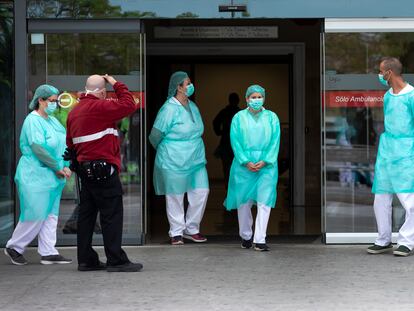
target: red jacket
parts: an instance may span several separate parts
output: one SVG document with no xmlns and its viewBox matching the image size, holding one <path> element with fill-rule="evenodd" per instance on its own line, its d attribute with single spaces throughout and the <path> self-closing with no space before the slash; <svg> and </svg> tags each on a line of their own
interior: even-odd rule
<svg viewBox="0 0 414 311">
<path fill-rule="evenodd" d="M 69 113 L 67 121 L 67 134 L 66 141 L 69 148 L 75 148 L 77 155 L 77 160 L 80 162 L 96 160 L 104 160 L 116 166 L 120 170 L 121 163 L 120 154 L 120 143 L 116 123 L 120 120 L 134 112 L 138 107 L 135 103 L 132 95 L 125 84 L 118 82 L 113 85 L 118 101 L 100 99 L 90 94 L 81 96 L 79 104 Z"/>
</svg>

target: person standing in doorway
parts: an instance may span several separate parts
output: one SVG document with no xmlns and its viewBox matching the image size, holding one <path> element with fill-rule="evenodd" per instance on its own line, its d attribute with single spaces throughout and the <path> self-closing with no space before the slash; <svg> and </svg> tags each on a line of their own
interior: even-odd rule
<svg viewBox="0 0 414 311">
<path fill-rule="evenodd" d="M 386 86 L 390 87 L 384 96 L 384 132 L 381 134 L 375 168 L 372 192 L 375 194 L 374 209 L 378 231 L 378 236 L 374 244 L 366 250 L 371 254 L 378 254 L 394 250 L 391 243 L 392 233 L 392 205 L 393 195 L 396 194 L 405 210 L 405 221 L 399 231 L 397 248 L 392 253 L 397 256 L 408 256 L 414 247 L 414 88 L 402 78 L 402 63 L 395 57 L 385 57 L 380 64 L 379 81 Z"/>
<path fill-rule="evenodd" d="M 55 247 L 56 241 L 56 234 L 61 196 L 66 180 L 72 175 L 62 156 L 66 146 L 65 142 L 66 130 L 52 114 L 56 110 L 59 92 L 56 88 L 50 85 L 41 85 L 36 90 L 29 107 L 32 111 L 24 121 L 20 137 L 20 147 L 22 154 L 17 167 L 15 177 L 20 203 L 20 218 L 11 238 L 7 243 L 4 252 L 10 258 L 12 263 L 16 265 L 24 265 L 28 263 L 23 255 L 26 247 L 38 236 L 38 251 L 41 256 L 41 264 L 65 264 L 73 262 L 61 256 Z"/>
<path fill-rule="evenodd" d="M 70 150 L 74 150 L 76 154 L 72 159 L 72 167 L 78 162 L 76 170 L 81 179 L 80 204 L 77 227 L 78 261 L 78 271 L 106 270 L 110 272 L 136 272 L 142 269 L 142 264 L 131 262 L 122 248 L 123 214 L 123 192 L 119 174 L 121 165 L 119 136 L 116 126 L 118 121 L 131 114 L 137 109 L 134 99 L 125 84 L 118 82 L 111 76 L 92 75 L 86 80 L 85 94 L 81 96 L 79 104 L 69 113 L 67 121 L 67 145 Z M 99 212 L 105 251 L 107 261 L 106 265 L 100 262 L 98 255 L 92 248 L 92 238 L 98 212 Z M 106 100 L 106 82 L 112 85 L 118 100 L 116 101 Z"/>
<path fill-rule="evenodd" d="M 183 245 L 183 237 L 197 243 L 208 241 L 200 232 L 200 225 L 204 212 L 209 192 L 209 186 L 206 166 L 205 149 L 202 137 L 204 126 L 200 113 L 195 103 L 188 98 L 194 93 L 194 87 L 186 72 L 178 71 L 173 74 L 170 79 L 167 100 L 158 113 L 149 137 L 150 142 L 156 150 L 156 156 L 154 168 L 154 186 L 156 195 L 165 195 L 167 215 L 170 226 L 169 234 L 171 245 Z M 184 196 L 186 192 L 189 204 L 186 215 L 184 211 Z"/>
<path fill-rule="evenodd" d="M 220 111 L 213 121 L 213 127 L 214 131 L 217 136 L 221 136 L 219 144 L 215 152 L 215 156 L 221 159 L 223 168 L 223 172 L 226 188 L 228 183 L 230 173 L 230 169 L 232 161 L 234 157 L 233 151 L 231 147 L 230 140 L 230 127 L 232 119 L 236 113 L 240 111 L 239 104 L 240 99 L 237 93 L 231 93 L 228 98 L 229 104 L 225 108 Z"/>
<path fill-rule="evenodd" d="M 280 141 L 280 124 L 278 116 L 273 112 L 264 108 L 265 94 L 265 89 L 258 85 L 252 85 L 247 89 L 245 97 L 248 107 L 235 115 L 232 121 L 230 134 L 231 144 L 235 155 L 231 168 L 227 197 L 224 203 L 227 210 L 238 209 L 239 232 L 242 240 L 241 247 L 247 249 L 251 248 L 254 242 L 256 251 L 268 251 L 269 248 L 266 243 L 266 232 L 271 209 L 275 206 L 277 194 L 278 170 L 278 157 Z M 254 236 L 252 231 L 253 219 L 251 209 L 254 203 L 257 207 L 257 213 Z"/>
</svg>

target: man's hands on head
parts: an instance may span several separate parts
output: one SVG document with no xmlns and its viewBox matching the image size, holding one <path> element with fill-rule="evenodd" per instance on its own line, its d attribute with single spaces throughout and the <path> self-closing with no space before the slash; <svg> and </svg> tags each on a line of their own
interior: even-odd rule
<svg viewBox="0 0 414 311">
<path fill-rule="evenodd" d="M 106 74 L 102 76 L 105 80 L 105 81 L 113 86 L 117 81 L 111 76 L 110 76 L 107 74 Z"/>
</svg>

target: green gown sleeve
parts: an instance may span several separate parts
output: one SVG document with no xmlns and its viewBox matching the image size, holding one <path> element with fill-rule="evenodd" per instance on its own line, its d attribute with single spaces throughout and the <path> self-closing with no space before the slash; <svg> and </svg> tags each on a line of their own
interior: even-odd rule
<svg viewBox="0 0 414 311">
<path fill-rule="evenodd" d="M 157 149 L 158 146 L 160 142 L 161 142 L 165 135 L 158 129 L 154 127 L 153 127 L 149 136 L 149 140 L 151 144 L 154 148 L 155 149 Z"/>
<path fill-rule="evenodd" d="M 55 171 L 59 170 L 58 166 L 58 162 L 49 154 L 47 150 L 42 147 L 41 145 L 34 143 L 30 146 L 32 151 L 39 160 L 40 161 L 45 165 L 51 169 Z"/>
<path fill-rule="evenodd" d="M 176 112 L 175 107 L 171 104 L 165 103 L 161 108 L 158 113 L 149 137 L 150 142 L 155 149 L 156 149 L 159 144 L 169 131 L 173 125 L 174 117 Z"/>
<path fill-rule="evenodd" d="M 26 136 L 28 145 L 33 153 L 38 159 L 38 160 L 51 169 L 55 171 L 61 169 L 62 164 L 56 157 L 47 144 L 46 136 L 47 136 L 46 132 L 41 123 L 38 117 L 28 119 L 25 123 L 23 127 L 22 135 Z M 52 120 L 51 121 L 55 129 L 61 131 L 62 133 L 65 131 L 64 127 L 60 124 L 58 120 L 51 116 Z M 63 151 L 62 154 L 63 157 Z"/>
<path fill-rule="evenodd" d="M 277 160 L 279 151 L 280 141 L 280 123 L 277 117 L 273 116 L 270 123 L 266 126 L 271 126 L 271 133 L 270 143 L 265 152 L 264 151 L 264 156 L 263 160 L 266 164 L 270 165 L 274 165 L 277 164 Z"/>
<path fill-rule="evenodd" d="M 231 124 L 230 136 L 231 144 L 234 154 L 236 160 L 242 165 L 246 165 L 249 161 L 249 160 L 245 151 L 242 144 L 243 138 L 243 130 L 241 129 L 240 122 L 240 117 L 234 117 Z"/>
</svg>

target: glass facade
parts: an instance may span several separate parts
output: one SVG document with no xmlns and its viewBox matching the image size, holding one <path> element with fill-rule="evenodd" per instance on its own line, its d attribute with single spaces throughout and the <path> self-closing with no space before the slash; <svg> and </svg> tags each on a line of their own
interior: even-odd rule
<svg viewBox="0 0 414 311">
<path fill-rule="evenodd" d="M 124 191 L 124 239 L 126 243 L 139 244 L 142 231 L 141 185 L 141 134 L 143 107 L 143 95 L 141 87 L 141 46 L 139 34 L 119 34 L 73 33 L 67 34 L 45 33 L 47 34 L 29 34 L 29 89 L 32 93 L 39 84 L 48 83 L 56 87 L 65 94 L 63 98 L 68 102 L 72 101 L 73 105 L 67 109 L 59 107 L 55 115 L 65 127 L 68 113 L 76 105 L 81 92 L 83 92 L 86 79 L 91 74 L 110 74 L 127 84 L 136 101 L 141 103 L 141 108 L 129 117 L 119 121 L 118 128 L 120 133 L 122 166 L 120 175 Z M 58 228 L 58 244 L 74 244 L 75 240 L 78 199 L 75 176 L 71 177 L 63 191 Z M 100 236 L 101 230 L 98 221 L 94 231 Z M 113 89 L 108 90 L 108 98 L 114 97 Z"/>
<path fill-rule="evenodd" d="M 0 96 L 0 104 L 1 108 L 0 119 L 0 210 L 0 245 L 4 244 L 10 236 L 14 226 L 14 186 L 13 182 L 14 172 L 14 115 L 13 74 L 13 3 L 8 1 L 0 1 Z"/>
<path fill-rule="evenodd" d="M 156 1 L 148 0 L 132 0 L 128 1 L 116 0 L 107 0 L 71 1 L 61 0 L 57 1 L 39 0 L 28 0 L 28 17 L 31 18 L 120 18 L 209 18 L 228 18 L 232 16 L 229 12 L 219 12 L 218 7 L 223 4 L 221 0 L 211 0 L 207 1 L 201 0 L 190 1 L 172 0 L 160 0 Z M 232 14 L 234 17 L 243 18 L 247 18 L 251 16 L 249 11 Z M 245 5 L 254 1 L 242 0 L 237 2 L 238 5 L 242 4 Z"/>
<path fill-rule="evenodd" d="M 378 82 L 379 63 L 382 57 L 387 56 L 398 57 L 404 65 L 404 78 L 412 84 L 414 80 L 414 33 L 381 32 L 361 32 L 359 33 L 325 33 L 324 78 L 323 125 L 324 177 L 325 220 L 327 233 L 375 233 L 377 229 L 372 205 L 374 196 L 371 192 L 374 174 L 374 168 L 380 136 L 384 129 L 383 96 L 387 89 Z M 395 198 L 393 213 L 393 231 L 397 232 L 404 221 L 404 210 Z"/>
<path fill-rule="evenodd" d="M 0 1 L 0 99 L 3 111 L 0 115 L 0 245 L 10 237 L 18 207 L 16 203 L 13 179 L 16 155 L 14 133 L 19 131 L 14 124 L 24 117 L 24 112 L 15 111 L 14 94 L 26 93 L 29 101 L 37 85 L 50 82 L 64 92 L 67 100 L 75 105 L 87 77 L 92 74 L 111 74 L 127 84 L 142 107 L 135 114 L 119 122 L 118 126 L 121 134 L 122 166 L 121 178 L 124 189 L 124 238 L 127 243 L 139 245 L 146 223 L 152 223 L 144 219 L 145 173 L 143 156 L 147 155 L 144 130 L 147 119 L 144 98 L 145 43 L 150 51 L 167 42 L 183 43 L 183 47 L 203 42 L 178 36 L 170 40 L 154 35 L 157 25 L 170 31 L 169 27 L 193 26 L 195 30 L 207 26 L 225 27 L 242 26 L 277 26 L 277 36 L 267 37 L 259 43 L 264 46 L 268 43 L 278 44 L 295 43 L 303 44 L 305 51 L 302 61 L 303 75 L 292 73 L 290 85 L 304 85 L 303 94 L 289 89 L 291 98 L 303 95 L 306 111 L 303 115 L 303 147 L 306 151 L 303 166 L 303 202 L 298 203 L 298 210 L 303 217 L 300 234 L 339 233 L 376 233 L 376 224 L 372 206 L 374 196 L 371 192 L 379 137 L 383 130 L 382 98 L 386 90 L 377 80 L 378 66 L 381 57 L 389 55 L 399 57 L 405 67 L 405 78 L 414 84 L 414 32 L 403 32 L 406 26 L 397 27 L 399 32 L 356 30 L 323 33 L 323 18 L 335 17 L 343 21 L 362 13 L 366 17 L 389 16 L 408 17 L 411 13 L 402 6 L 397 8 L 385 0 L 361 2 L 357 0 L 351 0 L 344 4 L 323 0 L 307 1 L 239 0 L 236 5 L 245 5 L 245 12 L 219 12 L 219 5 L 230 4 L 237 1 L 205 0 L 184 1 L 180 0 L 99 0 L 71 1 L 27 0 L 25 10 L 27 19 L 27 63 L 18 68 L 27 70 L 27 88 L 17 86 L 19 79 L 15 79 L 17 91 L 13 89 L 13 46 L 13 10 L 23 6 L 24 2 Z M 75 244 L 76 220 L 78 200 L 75 178 L 71 178 L 64 190 L 58 229 L 58 245 Z M 393 214 L 393 232 L 397 231 L 404 220 L 404 211 L 396 199 Z M 261 41 L 251 37 L 226 39 L 219 37 L 207 40 L 214 51 L 214 44 L 225 40 L 235 44 Z M 56 117 L 65 125 L 69 108 L 57 110 Z M 100 243 L 100 226 L 97 222 L 95 243 Z M 288 172 L 292 185 L 300 179 Z M 113 29 L 121 20 L 129 25 Z M 297 142 L 292 139 L 288 148 L 291 152 Z M 53 23 L 61 25 L 59 29 L 53 29 Z M 133 24 L 138 25 L 136 29 L 126 28 Z M 80 19 L 82 26 L 74 27 Z M 205 57 L 202 52 L 194 56 Z M 44 27 L 48 31 L 36 31 Z M 210 63 L 217 60 L 211 56 Z M 408 5 L 410 0 L 401 0 Z M 296 225 L 295 219 L 288 220 Z M 319 70 L 321 60 L 323 71 Z M 103 29 L 96 25 L 106 25 Z"/>
</svg>

